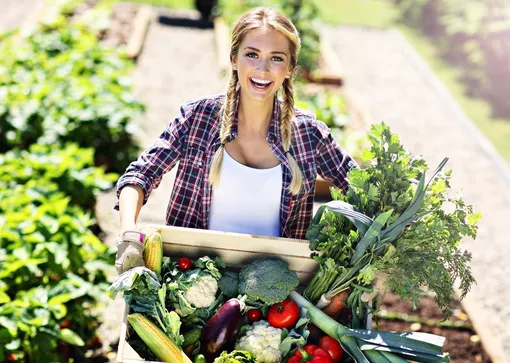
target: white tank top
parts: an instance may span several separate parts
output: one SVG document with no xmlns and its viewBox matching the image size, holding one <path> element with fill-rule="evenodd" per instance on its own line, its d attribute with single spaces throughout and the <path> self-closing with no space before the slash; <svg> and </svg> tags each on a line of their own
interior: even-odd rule
<svg viewBox="0 0 510 363">
<path fill-rule="evenodd" d="M 238 162 L 234 159 L 225 150 L 220 175 L 220 183 L 213 190 L 208 229 L 221 231 L 280 237 L 280 211 L 282 180 L 282 172 L 281 165 L 266 169 L 258 169 L 249 167 Z"/>
</svg>

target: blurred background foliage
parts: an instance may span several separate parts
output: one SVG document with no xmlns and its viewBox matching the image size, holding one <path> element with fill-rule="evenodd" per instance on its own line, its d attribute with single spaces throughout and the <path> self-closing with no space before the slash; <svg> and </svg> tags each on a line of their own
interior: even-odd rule
<svg viewBox="0 0 510 363">
<path fill-rule="evenodd" d="M 237 1 L 219 0 L 219 10 L 228 17 L 239 13 L 238 8 L 251 4 L 272 5 L 281 8 L 298 3 L 305 8 L 317 8 L 318 19 L 323 23 L 398 29 L 424 59 L 453 95 L 467 114 L 494 145 L 506 160 L 510 162 L 510 104 L 507 100 L 510 93 L 510 1 L 506 0 L 337 0 L 243 0 Z M 156 2 L 160 5 L 178 8 L 193 8 L 194 0 L 134 0 L 138 2 Z"/>
<path fill-rule="evenodd" d="M 113 275 L 114 249 L 103 244 L 95 216 L 97 192 L 111 189 L 119 175 L 108 171 L 122 172 L 130 161 L 137 156 L 132 119 L 144 110 L 132 95 L 129 74 L 132 64 L 125 56 L 123 50 L 107 48 L 100 43 L 101 34 L 107 23 L 99 21 L 105 9 L 91 8 L 78 20 L 70 21 L 80 0 L 63 0 L 45 9 L 41 22 L 35 29 L 21 32 L 17 30 L 2 34 L 0 38 L 0 212 L 0 362 L 49 362 L 88 361 L 101 343 L 96 333 L 101 321 L 100 305 L 104 299 L 109 277 Z"/>
</svg>

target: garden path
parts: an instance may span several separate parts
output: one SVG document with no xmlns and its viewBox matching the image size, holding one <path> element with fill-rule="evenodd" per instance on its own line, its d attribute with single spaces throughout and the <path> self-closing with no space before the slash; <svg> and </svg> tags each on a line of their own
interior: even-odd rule
<svg viewBox="0 0 510 363">
<path fill-rule="evenodd" d="M 159 16 L 164 15 L 194 20 L 199 18 L 199 13 L 192 11 L 172 11 L 161 9 L 155 9 L 155 16 L 149 28 L 142 52 L 134 70 L 134 90 L 137 98 L 147 106 L 145 114 L 134 122 L 140 129 L 138 140 L 143 150 L 156 140 L 167 124 L 179 111 L 180 106 L 186 101 L 206 95 L 221 93 L 226 86 L 226 82 L 220 77 L 216 62 L 215 38 L 213 29 L 204 29 L 164 25 L 158 21 Z M 137 223 L 152 223 L 165 224 L 166 207 L 171 193 L 176 167 L 164 177 L 160 185 L 151 195 L 147 204 L 143 207 Z M 106 235 L 106 243 L 112 247 L 116 244 L 120 226 L 118 214 L 113 208 L 117 200 L 115 191 L 99 195 L 96 211 L 99 223 Z M 122 299 L 119 295 L 115 301 L 106 303 L 104 321 L 100 329 L 100 333 L 105 348 L 115 343 L 119 338 L 123 306 Z"/>
<path fill-rule="evenodd" d="M 443 85 L 401 34 L 393 30 L 385 30 L 337 26 L 324 26 L 324 32 L 331 42 L 342 64 L 347 92 L 355 92 L 358 98 L 371 115 L 374 122 L 385 121 L 399 136 L 404 146 L 415 154 L 423 154 L 432 169 L 445 157 L 450 157 L 446 169 L 453 169 L 452 186 L 456 191 L 461 190 L 465 201 L 474 205 L 475 210 L 482 213 L 483 218 L 479 225 L 478 237 L 476 241 L 469 240 L 463 241 L 463 247 L 473 253 L 472 270 L 478 283 L 469 294 L 471 300 L 477 301 L 495 335 L 503 342 L 506 356 L 510 356 L 510 327 L 506 322 L 510 315 L 510 280 L 505 277 L 510 275 L 510 252 L 508 246 L 510 231 L 510 169 L 491 145 L 463 112 Z"/>
<path fill-rule="evenodd" d="M 30 15 L 32 10 L 38 6 L 43 0 L 2 0 L 0 16 L 0 33 L 22 25 L 26 18 Z"/>
</svg>

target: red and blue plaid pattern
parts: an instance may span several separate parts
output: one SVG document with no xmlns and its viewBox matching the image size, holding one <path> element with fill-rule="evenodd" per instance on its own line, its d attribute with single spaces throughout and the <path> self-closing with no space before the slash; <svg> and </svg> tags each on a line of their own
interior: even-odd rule
<svg viewBox="0 0 510 363">
<path fill-rule="evenodd" d="M 212 188 L 208 181 L 210 165 L 214 155 L 220 144 L 219 132 L 220 128 L 219 112 L 225 95 L 220 95 L 189 102 L 182 106 L 179 115 L 169 123 L 154 145 L 142 153 L 136 161 L 132 162 L 117 183 L 117 192 L 118 196 L 123 187 L 130 184 L 138 185 L 144 190 L 144 205 L 152 190 L 158 186 L 163 175 L 170 170 L 180 161 L 172 193 L 167 210 L 166 221 L 168 225 L 203 229 L 207 229 L 212 198 Z M 287 158 L 283 148 L 279 127 L 281 101 L 275 98 L 272 117 L 267 136 L 267 140 L 271 149 L 281 162 L 283 174 L 280 219 L 282 237 L 304 239 L 312 216 L 316 177 L 318 174 L 342 190 L 346 190 L 348 183 L 346 179 L 349 170 L 358 166 L 349 156 L 343 152 L 324 123 L 317 120 L 314 114 L 296 108 L 293 125 L 290 151 L 300 167 L 303 177 L 303 187 L 299 195 L 292 195 L 288 189 L 291 182 L 291 173 Z M 231 132 L 230 140 L 237 138 L 237 112 Z"/>
</svg>

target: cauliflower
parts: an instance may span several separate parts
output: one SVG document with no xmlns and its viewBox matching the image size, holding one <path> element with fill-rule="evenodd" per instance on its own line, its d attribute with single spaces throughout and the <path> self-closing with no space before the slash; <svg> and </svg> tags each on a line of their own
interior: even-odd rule
<svg viewBox="0 0 510 363">
<path fill-rule="evenodd" d="M 198 278 L 193 285 L 188 288 L 184 293 L 184 297 L 189 303 L 193 305 L 197 308 L 207 308 L 212 305 L 216 298 L 216 294 L 218 289 L 218 283 L 216 279 L 212 275 L 206 274 Z"/>
<path fill-rule="evenodd" d="M 235 346 L 235 350 L 242 350 L 250 352 L 256 356 L 256 361 L 260 363 L 277 363 L 281 361 L 282 357 L 279 347 L 281 340 L 282 329 L 271 327 L 267 321 L 258 321 L 248 328 L 245 335 L 238 340 Z"/>
</svg>

